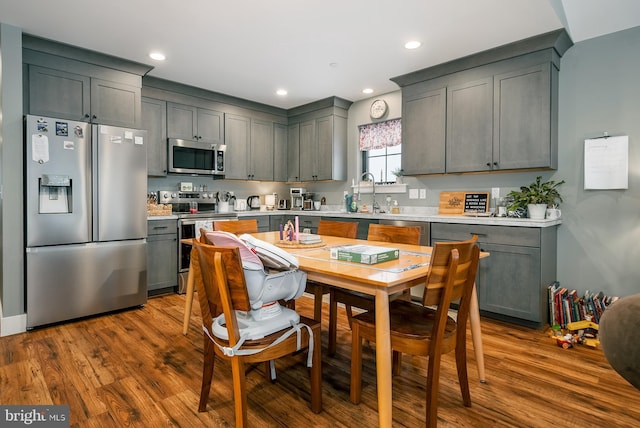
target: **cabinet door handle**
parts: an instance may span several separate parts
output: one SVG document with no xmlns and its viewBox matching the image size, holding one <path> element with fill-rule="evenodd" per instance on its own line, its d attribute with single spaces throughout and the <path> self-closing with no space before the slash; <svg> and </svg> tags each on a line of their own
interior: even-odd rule
<svg viewBox="0 0 640 428">
<path fill-rule="evenodd" d="M 486 233 L 482 233 L 470 232 L 471 235 L 474 236 L 472 235 L 483 236 L 487 236 L 487 234 Z"/>
<path fill-rule="evenodd" d="M 495 166 L 498 166 L 498 162 L 493 162 L 494 167 Z"/>
<path fill-rule="evenodd" d="M 166 226 L 154 226 L 153 229 L 155 230 L 164 229 L 168 229 L 168 227 Z"/>
<path fill-rule="evenodd" d="M 89 115 L 88 113 L 83 116 L 88 119 L 89 117 L 90 119 L 90 113 Z"/>
<path fill-rule="evenodd" d="M 486 166 L 491 167 L 491 163 L 489 161 L 488 163 L 487 161 Z"/>
<path fill-rule="evenodd" d="M 92 117 L 92 119 L 97 119 L 97 115 L 94 114 Z"/>
</svg>

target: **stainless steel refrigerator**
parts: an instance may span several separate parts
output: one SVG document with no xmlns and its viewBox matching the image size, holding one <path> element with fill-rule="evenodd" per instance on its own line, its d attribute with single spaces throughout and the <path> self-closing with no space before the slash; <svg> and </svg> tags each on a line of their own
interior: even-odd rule
<svg viewBox="0 0 640 428">
<path fill-rule="evenodd" d="M 146 208 L 146 131 L 113 127 L 39 116 L 27 116 L 25 126 L 25 268 L 27 327 L 28 328 L 145 304 L 147 298 L 146 251 L 147 219 Z"/>
</svg>

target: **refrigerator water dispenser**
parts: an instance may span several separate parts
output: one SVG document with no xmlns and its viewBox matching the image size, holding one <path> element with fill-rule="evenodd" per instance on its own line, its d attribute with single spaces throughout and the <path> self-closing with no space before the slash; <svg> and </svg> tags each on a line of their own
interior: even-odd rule
<svg viewBox="0 0 640 428">
<path fill-rule="evenodd" d="M 43 174 L 39 179 L 39 213 L 43 214 L 60 213 L 72 213 L 72 192 L 71 179 L 65 175 L 47 175 Z"/>
</svg>

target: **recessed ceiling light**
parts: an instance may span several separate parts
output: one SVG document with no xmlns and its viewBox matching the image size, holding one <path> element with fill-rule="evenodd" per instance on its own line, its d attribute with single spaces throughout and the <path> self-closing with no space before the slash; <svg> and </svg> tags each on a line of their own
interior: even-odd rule
<svg viewBox="0 0 640 428">
<path fill-rule="evenodd" d="M 159 52 L 153 52 L 149 54 L 149 57 L 154 60 L 160 61 L 164 61 L 166 59 L 165 55 Z"/>
<path fill-rule="evenodd" d="M 288 94 L 288 92 L 286 90 L 282 89 L 278 89 L 276 92 L 276 94 L 280 96 L 284 96 Z"/>
<path fill-rule="evenodd" d="M 416 49 L 420 47 L 422 43 L 418 41 L 410 41 L 406 43 L 405 43 L 404 47 L 407 49 Z"/>
<path fill-rule="evenodd" d="M 366 88 L 361 91 L 365 94 L 369 94 L 373 93 L 373 89 L 369 88 Z"/>
</svg>

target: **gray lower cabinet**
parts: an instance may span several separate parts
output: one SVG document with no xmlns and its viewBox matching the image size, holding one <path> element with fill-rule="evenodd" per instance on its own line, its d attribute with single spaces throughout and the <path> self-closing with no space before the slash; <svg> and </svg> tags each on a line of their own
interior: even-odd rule
<svg viewBox="0 0 640 428">
<path fill-rule="evenodd" d="M 481 260 L 477 280 L 479 305 L 482 315 L 514 322 L 537 328 L 548 321 L 548 309 L 547 286 L 556 279 L 556 227 L 537 228 L 437 223 L 431 223 L 431 243 L 438 241 L 457 241 L 466 240 L 477 234 L 481 250 L 491 253 L 488 258 Z"/>
<path fill-rule="evenodd" d="M 269 227 L 270 231 L 279 231 L 279 229 L 280 225 L 284 225 L 286 221 L 285 216 L 284 214 L 276 214 L 278 215 L 273 215 L 269 216 L 270 225 Z"/>
<path fill-rule="evenodd" d="M 178 285 L 178 262 L 177 258 L 178 246 L 178 237 L 177 220 L 148 220 L 148 226 L 147 249 L 147 281 L 149 294 L 156 294 L 165 291 L 170 291 Z"/>
<path fill-rule="evenodd" d="M 166 123 L 167 119 L 166 110 L 166 101 L 143 97 L 142 100 L 142 128 L 147 130 L 147 176 L 167 176 L 167 130 Z"/>
</svg>

